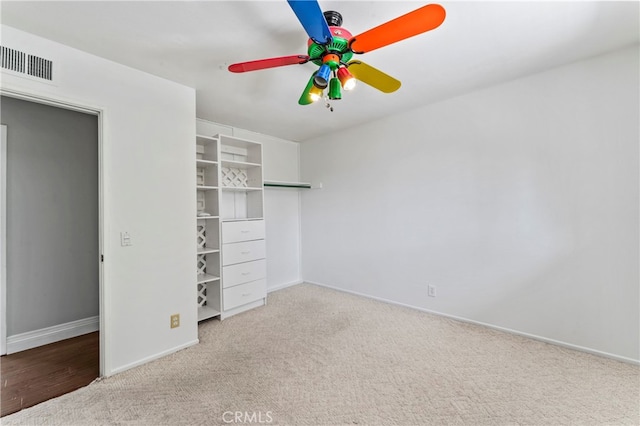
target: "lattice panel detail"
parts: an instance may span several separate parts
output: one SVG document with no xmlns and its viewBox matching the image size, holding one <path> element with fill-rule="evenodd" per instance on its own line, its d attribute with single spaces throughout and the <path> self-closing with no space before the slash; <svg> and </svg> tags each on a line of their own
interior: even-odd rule
<svg viewBox="0 0 640 426">
<path fill-rule="evenodd" d="M 198 255 L 197 262 L 197 273 L 198 275 L 205 274 L 207 266 L 206 261 L 205 255 Z"/>
<path fill-rule="evenodd" d="M 204 225 L 198 224 L 197 227 L 197 246 L 198 248 L 202 248 L 206 246 L 206 226 Z"/>
<path fill-rule="evenodd" d="M 228 187 L 248 187 L 248 176 L 246 171 L 242 169 L 234 168 L 230 168 L 224 167 L 221 169 L 222 177 L 222 185 Z"/>
<path fill-rule="evenodd" d="M 205 306 L 207 301 L 207 288 L 206 284 L 202 283 L 197 285 L 197 303 L 199 307 Z"/>
</svg>

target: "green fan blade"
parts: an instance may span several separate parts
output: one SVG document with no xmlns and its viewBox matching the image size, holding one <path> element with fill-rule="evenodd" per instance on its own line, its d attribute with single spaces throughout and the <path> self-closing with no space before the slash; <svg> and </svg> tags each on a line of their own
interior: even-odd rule
<svg viewBox="0 0 640 426">
<path fill-rule="evenodd" d="M 314 78 L 316 73 L 314 72 L 311 76 L 308 83 L 305 88 L 301 95 L 301 96 L 298 102 L 301 105 L 308 105 L 312 103 L 313 103 L 310 96 L 309 92 L 313 85 Z"/>
</svg>

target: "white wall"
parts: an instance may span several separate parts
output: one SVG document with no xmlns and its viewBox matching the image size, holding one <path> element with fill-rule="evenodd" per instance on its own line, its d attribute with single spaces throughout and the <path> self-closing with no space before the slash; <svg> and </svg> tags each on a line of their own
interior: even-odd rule
<svg viewBox="0 0 640 426">
<path fill-rule="evenodd" d="M 300 194 L 298 190 L 292 189 L 265 188 L 264 200 L 265 204 L 266 243 L 267 253 L 267 290 L 271 291 L 296 284 L 301 283 L 300 242 Z M 263 144 L 263 172 L 265 180 L 294 182 L 299 181 L 299 144 L 294 142 L 238 128 L 198 119 L 196 124 L 197 132 L 204 135 L 224 134 L 259 142 Z"/>
<path fill-rule="evenodd" d="M 304 192 L 302 198 L 303 278 L 308 281 L 524 333 L 629 360 L 639 360 L 639 219 L 638 148 L 639 134 L 638 46 L 482 90 L 332 135 L 305 142 L 301 146 L 302 179 L 323 183 L 324 190 Z M 437 286 L 437 298 L 427 297 L 427 284 Z"/>
<path fill-rule="evenodd" d="M 2 72 L 2 88 L 102 109 L 102 173 L 103 251 L 105 258 L 103 269 L 102 312 L 103 327 L 101 331 L 105 341 L 104 374 L 109 375 L 197 342 L 196 275 L 195 264 L 196 252 L 193 240 L 195 225 L 195 175 L 192 170 L 195 152 L 195 90 L 180 85 L 2 25 L 2 45 L 54 60 L 57 85 L 33 81 Z M 130 232 L 133 246 L 120 247 L 120 231 Z M 170 314 L 181 313 L 181 328 L 169 329 Z"/>
</svg>

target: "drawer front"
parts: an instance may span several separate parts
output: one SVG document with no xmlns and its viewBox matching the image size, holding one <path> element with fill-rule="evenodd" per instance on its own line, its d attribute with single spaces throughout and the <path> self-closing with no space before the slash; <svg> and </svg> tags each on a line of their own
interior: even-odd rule
<svg viewBox="0 0 640 426">
<path fill-rule="evenodd" d="M 266 260 L 259 260 L 223 267 L 223 288 L 231 287 L 240 284 L 264 278 L 266 277 Z"/>
<path fill-rule="evenodd" d="M 222 250 L 223 266 L 224 266 L 266 258 L 265 240 L 258 240 L 256 241 L 251 241 L 228 244 L 224 244 Z"/>
<path fill-rule="evenodd" d="M 261 279 L 232 287 L 223 289 L 223 310 L 229 310 L 266 297 L 266 279 Z"/>
<path fill-rule="evenodd" d="M 227 222 L 222 223 L 222 243 L 231 243 L 263 239 L 265 238 L 265 226 L 263 220 L 256 220 L 254 221 L 249 221 Z"/>
</svg>

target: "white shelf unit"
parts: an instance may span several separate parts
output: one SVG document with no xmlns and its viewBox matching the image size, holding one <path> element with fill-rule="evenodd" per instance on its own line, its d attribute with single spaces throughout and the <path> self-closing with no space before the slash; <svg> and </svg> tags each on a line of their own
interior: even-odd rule
<svg viewBox="0 0 640 426">
<path fill-rule="evenodd" d="M 197 217 L 196 237 L 197 251 L 197 280 L 196 285 L 197 289 L 198 321 L 220 316 L 222 311 L 221 262 L 220 243 L 220 191 L 219 187 L 220 177 L 219 151 L 220 147 L 219 138 L 199 135 L 196 138 L 196 157 L 195 161 L 196 171 Z"/>
<path fill-rule="evenodd" d="M 221 216 L 223 221 L 232 221 L 242 219 L 263 219 L 263 181 L 262 158 L 262 145 L 258 143 L 228 136 L 220 135 L 221 154 L 220 159 L 221 172 L 220 179 L 221 201 Z"/>
<path fill-rule="evenodd" d="M 222 295 L 222 319 L 266 304 L 266 256 L 265 243 L 263 171 L 262 162 L 262 144 L 226 135 L 218 135 L 220 146 L 220 156 L 218 160 L 220 167 L 219 191 L 220 195 L 221 239 L 222 243 L 221 249 L 222 271 L 221 279 Z"/>
</svg>

